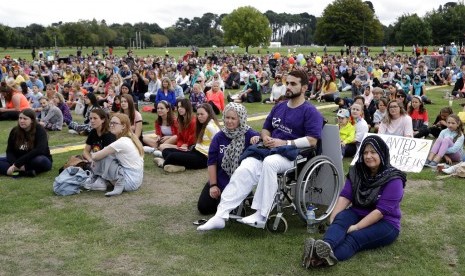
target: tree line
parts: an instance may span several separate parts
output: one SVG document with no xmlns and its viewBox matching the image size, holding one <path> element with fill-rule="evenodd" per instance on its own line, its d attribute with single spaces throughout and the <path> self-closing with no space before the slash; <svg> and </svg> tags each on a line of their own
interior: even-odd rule
<svg viewBox="0 0 465 276">
<path fill-rule="evenodd" d="M 385 26 L 378 19 L 374 6 L 370 1 L 352 0 L 336 0 L 325 8 L 321 17 L 318 18 L 306 12 L 294 14 L 288 13 L 279 13 L 269 10 L 263 14 L 253 15 L 258 17 L 262 16 L 267 30 L 257 30 L 256 35 L 261 36 L 260 41 L 277 41 L 285 45 L 368 45 L 372 46 L 389 45 L 438 45 L 453 42 L 460 44 L 465 40 L 465 5 L 453 2 L 449 2 L 427 13 L 424 17 L 420 17 L 415 13 L 402 15 L 392 24 Z M 120 47 L 157 47 L 166 46 L 170 47 L 195 45 L 201 47 L 230 45 L 232 41 L 241 43 L 240 39 L 230 39 L 225 32 L 238 17 L 227 16 L 237 12 L 243 12 L 248 9 L 239 8 L 230 14 L 205 13 L 202 17 L 186 18 L 178 18 L 174 25 L 163 29 L 158 24 L 144 22 L 133 24 L 128 23 L 108 25 L 105 20 L 81 20 L 77 22 L 57 22 L 47 26 L 33 23 L 25 27 L 12 27 L 0 24 L 0 47 L 31 48 L 68 47 L 72 46 L 81 47 L 105 46 Z M 245 46 L 256 46 L 248 41 Z"/>
</svg>

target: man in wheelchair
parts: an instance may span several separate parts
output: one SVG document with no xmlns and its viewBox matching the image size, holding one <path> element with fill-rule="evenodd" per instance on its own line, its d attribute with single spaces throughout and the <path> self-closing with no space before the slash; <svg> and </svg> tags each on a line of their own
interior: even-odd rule
<svg viewBox="0 0 465 276">
<path fill-rule="evenodd" d="M 244 199 L 249 195 L 255 185 L 257 185 L 252 205 L 256 212 L 250 216 L 244 218 L 238 221 L 255 227 L 264 228 L 268 215 L 271 210 L 278 187 L 278 174 L 294 167 L 294 158 L 289 159 L 283 156 L 287 149 L 316 146 L 318 141 L 321 137 L 323 122 L 323 117 L 315 107 L 305 100 L 305 93 L 308 88 L 308 78 L 306 73 L 298 69 L 289 73 L 287 78 L 286 97 L 288 101 L 277 104 L 266 118 L 261 134 L 264 147 L 275 153 L 257 159 L 256 155 L 244 159 L 231 177 L 230 181 L 221 195 L 221 200 L 216 213 L 207 223 L 198 227 L 197 230 L 204 231 L 215 229 L 221 229 L 225 227 L 225 221 L 229 219 L 229 213 L 241 204 Z M 287 147 L 280 151 L 279 147 Z"/>
</svg>

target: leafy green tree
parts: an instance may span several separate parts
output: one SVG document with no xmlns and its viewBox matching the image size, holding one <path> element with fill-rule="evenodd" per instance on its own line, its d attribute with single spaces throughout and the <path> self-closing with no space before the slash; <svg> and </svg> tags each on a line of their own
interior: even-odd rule
<svg viewBox="0 0 465 276">
<path fill-rule="evenodd" d="M 463 23 L 465 20 L 465 6 L 462 4 L 454 4 L 447 3 L 442 7 L 441 5 L 438 10 L 434 10 L 429 12 L 425 15 L 424 19 L 429 25 L 432 31 L 432 43 L 436 45 L 444 44 L 448 44 L 454 41 L 458 44 L 460 44 L 464 41 L 465 27 Z"/>
<path fill-rule="evenodd" d="M 432 40 L 432 34 L 431 29 L 429 24 L 420 18 L 419 18 L 417 14 L 405 16 L 398 22 L 398 31 L 395 32 L 396 44 L 401 45 L 412 45 L 416 44 L 423 45 L 430 45 Z"/>
<path fill-rule="evenodd" d="M 153 43 L 153 44 L 155 47 L 159 47 L 166 46 L 169 42 L 169 40 L 167 36 L 159 34 L 154 34 L 152 35 L 151 35 Z"/>
<path fill-rule="evenodd" d="M 333 3 L 328 5 L 323 12 L 322 16 L 317 22 L 315 37 L 317 43 L 322 44 L 341 45 L 345 44 L 350 45 L 364 44 L 375 45 L 380 43 L 383 38 L 383 34 L 382 25 L 379 20 L 375 15 L 369 4 L 364 3 L 360 0 L 335 0 Z"/>
<path fill-rule="evenodd" d="M 224 40 L 226 44 L 237 45 L 245 48 L 247 53 L 250 46 L 256 47 L 262 45 L 260 44 L 268 45 L 270 41 L 272 31 L 271 30 L 269 20 L 261 12 L 254 8 L 249 6 L 237 8 L 230 14 L 224 17 L 221 24 L 224 31 Z"/>
<path fill-rule="evenodd" d="M 11 37 L 13 32 L 9 26 L 6 26 L 2 24 L 0 24 L 0 47 L 2 47 L 5 49 L 9 46 L 11 46 Z"/>
</svg>

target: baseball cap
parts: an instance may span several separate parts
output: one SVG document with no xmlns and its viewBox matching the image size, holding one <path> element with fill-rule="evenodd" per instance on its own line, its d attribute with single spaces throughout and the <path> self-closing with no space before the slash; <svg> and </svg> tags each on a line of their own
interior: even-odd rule
<svg viewBox="0 0 465 276">
<path fill-rule="evenodd" d="M 349 118 L 350 116 L 350 114 L 348 110 L 346 109 L 339 109 L 339 111 L 337 113 L 337 117 Z"/>
</svg>

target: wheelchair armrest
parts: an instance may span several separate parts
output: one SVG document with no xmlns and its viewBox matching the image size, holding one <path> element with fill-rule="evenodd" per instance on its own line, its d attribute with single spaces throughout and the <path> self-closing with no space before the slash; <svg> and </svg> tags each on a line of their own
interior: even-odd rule
<svg viewBox="0 0 465 276">
<path fill-rule="evenodd" d="M 308 157 L 313 157 L 317 155 L 316 152 L 316 148 L 315 146 L 311 146 L 309 147 L 301 148 L 297 157 L 295 161 L 296 165 L 307 161 Z"/>
</svg>

